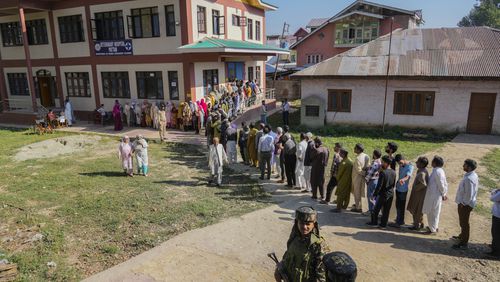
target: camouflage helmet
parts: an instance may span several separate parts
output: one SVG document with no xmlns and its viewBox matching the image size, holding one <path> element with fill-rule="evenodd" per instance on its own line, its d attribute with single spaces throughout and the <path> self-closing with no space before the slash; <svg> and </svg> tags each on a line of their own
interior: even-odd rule
<svg viewBox="0 0 500 282">
<path fill-rule="evenodd" d="M 295 213 L 295 219 L 300 221 L 303 222 L 317 222 L 317 212 L 313 207 L 307 206 L 302 206 L 297 209 Z"/>
</svg>

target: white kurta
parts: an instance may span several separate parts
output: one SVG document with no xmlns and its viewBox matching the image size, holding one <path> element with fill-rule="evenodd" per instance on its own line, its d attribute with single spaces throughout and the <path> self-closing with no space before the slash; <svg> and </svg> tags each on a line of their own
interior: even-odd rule
<svg viewBox="0 0 500 282">
<path fill-rule="evenodd" d="M 129 143 L 127 143 L 121 142 L 118 149 L 118 155 L 120 159 L 122 164 L 122 168 L 128 172 L 132 172 L 133 168 L 132 157 L 132 148 Z"/>
<path fill-rule="evenodd" d="M 304 140 L 303 140 L 298 144 L 296 152 L 297 159 L 296 168 L 295 172 L 297 185 L 301 188 L 307 188 L 305 174 L 305 170 L 304 163 L 305 155 L 308 143 Z"/>
<path fill-rule="evenodd" d="M 217 174 L 222 173 L 223 169 L 223 164 L 228 162 L 228 159 L 223 147 L 222 144 L 218 144 L 217 147 L 214 145 L 210 145 L 209 149 L 208 162 L 209 167 L 211 170 L 211 174 L 213 175 Z"/>
<path fill-rule="evenodd" d="M 446 195 L 448 190 L 448 186 L 445 173 L 442 168 L 434 168 L 429 178 L 429 182 L 427 188 L 424 201 L 422 212 L 427 215 L 428 222 L 429 228 L 432 232 L 436 232 L 438 228 L 440 211 L 441 211 L 442 201 L 442 197 Z"/>
<path fill-rule="evenodd" d="M 66 120 L 68 124 L 68 125 L 72 125 L 73 121 L 74 123 L 74 118 L 73 109 L 72 105 L 70 101 L 69 101 L 65 103 L 65 109 L 64 111 Z"/>
</svg>

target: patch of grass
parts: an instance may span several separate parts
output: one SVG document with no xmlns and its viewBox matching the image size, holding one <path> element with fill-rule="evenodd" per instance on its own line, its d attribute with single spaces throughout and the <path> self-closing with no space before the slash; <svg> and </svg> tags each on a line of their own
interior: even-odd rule
<svg viewBox="0 0 500 282">
<path fill-rule="evenodd" d="M 438 149 L 453 138 L 454 134 L 439 134 L 433 131 L 428 130 L 408 129 L 397 127 L 387 127 L 384 135 L 379 127 L 366 127 L 339 125 L 331 125 L 315 129 L 311 129 L 304 126 L 300 125 L 300 109 L 296 107 L 296 111 L 290 114 L 289 118 L 290 122 L 290 131 L 297 141 L 301 132 L 306 132 L 310 131 L 316 136 L 320 136 L 325 146 L 332 150 L 336 142 L 340 142 L 351 154 L 356 143 L 362 143 L 365 147 L 365 153 L 371 156 L 373 149 L 381 149 L 383 152 L 387 142 L 394 141 L 399 145 L 398 153 L 402 153 L 407 157 L 415 161 L 418 156 L 424 153 Z M 282 117 L 280 112 L 269 117 L 269 123 L 275 128 L 282 125 Z M 427 138 L 410 138 L 403 135 L 405 133 L 423 133 L 427 135 Z"/>
<path fill-rule="evenodd" d="M 488 217 L 491 216 L 491 209 L 492 203 L 490 200 L 490 192 L 491 190 L 500 188 L 500 149 L 497 148 L 488 153 L 484 158 L 480 160 L 479 165 L 486 167 L 486 172 L 479 176 L 479 180 L 478 203 L 475 209 L 478 213 Z"/>
<path fill-rule="evenodd" d="M 116 156 L 117 139 L 104 136 L 96 147 L 88 147 L 86 151 L 50 159 L 37 159 L 20 162 L 13 161 L 12 157 L 18 148 L 31 143 L 65 135 L 61 133 L 41 136 L 28 134 L 24 131 L 10 130 L 0 130 L 0 179 L 9 179 L 0 183 L 0 251 L 0 255 L 20 265 L 20 281 L 75 281 L 112 266 L 153 247 L 182 232 L 212 224 L 229 217 L 241 215 L 268 205 L 270 198 L 257 183 L 246 175 L 229 170 L 225 171 L 223 179 L 227 185 L 219 188 L 207 186 L 208 172 L 204 148 L 191 145 L 170 143 L 164 144 L 150 143 L 149 152 L 151 177 L 137 176 L 129 179 L 123 175 L 119 161 Z M 44 240 L 25 244 L 19 234 L 31 235 L 30 231 L 43 234 Z M 47 267 L 49 261 L 57 262 L 57 267 Z M 13 240 L 4 242 L 5 237 Z"/>
</svg>

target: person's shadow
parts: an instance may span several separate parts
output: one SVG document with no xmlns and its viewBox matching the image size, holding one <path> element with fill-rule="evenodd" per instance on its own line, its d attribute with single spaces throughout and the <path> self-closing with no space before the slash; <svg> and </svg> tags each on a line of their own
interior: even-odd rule
<svg viewBox="0 0 500 282">
<path fill-rule="evenodd" d="M 79 173 L 79 175 L 91 177 L 96 177 L 100 176 L 107 177 L 124 177 L 127 175 L 123 172 L 117 171 L 97 171 L 95 172 Z"/>
</svg>

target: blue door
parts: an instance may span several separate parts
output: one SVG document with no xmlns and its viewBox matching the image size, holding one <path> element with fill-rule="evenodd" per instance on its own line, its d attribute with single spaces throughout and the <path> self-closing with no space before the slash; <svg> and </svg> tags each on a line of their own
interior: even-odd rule
<svg viewBox="0 0 500 282">
<path fill-rule="evenodd" d="M 228 77 L 229 81 L 232 81 L 236 79 L 239 80 L 244 80 L 244 63 L 242 62 L 227 62 Z"/>
</svg>

